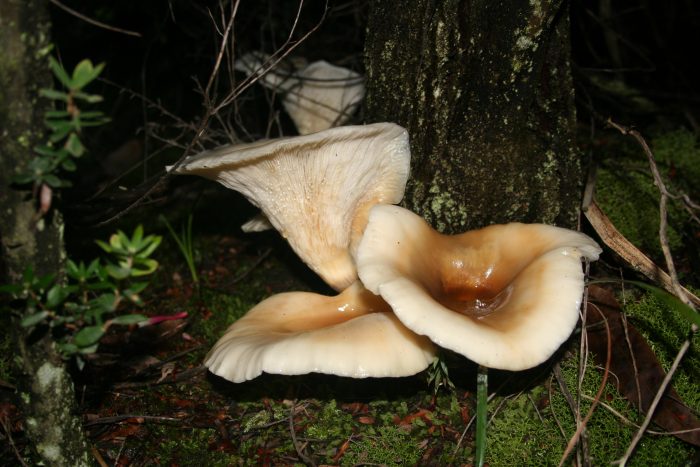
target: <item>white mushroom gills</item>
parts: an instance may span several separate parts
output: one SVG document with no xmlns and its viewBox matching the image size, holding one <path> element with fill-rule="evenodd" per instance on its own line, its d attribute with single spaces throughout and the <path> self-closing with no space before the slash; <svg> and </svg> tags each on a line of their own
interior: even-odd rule
<svg viewBox="0 0 700 467">
<path fill-rule="evenodd" d="M 352 256 L 366 224 L 369 210 L 374 204 L 396 204 L 402 199 L 409 172 L 410 152 L 407 131 L 400 126 L 390 123 L 378 123 L 370 125 L 339 127 L 300 137 L 282 138 L 220 148 L 188 158 L 175 173 L 199 175 L 216 181 L 231 189 L 238 191 L 260 209 L 271 225 L 275 227 L 304 261 L 331 286 L 337 290 L 343 290 L 357 279 L 357 273 Z"/>
</svg>

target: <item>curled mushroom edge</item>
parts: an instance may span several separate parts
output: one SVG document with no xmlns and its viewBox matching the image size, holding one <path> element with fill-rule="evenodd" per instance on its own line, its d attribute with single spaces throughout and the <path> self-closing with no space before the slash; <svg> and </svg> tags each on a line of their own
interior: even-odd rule
<svg viewBox="0 0 700 467">
<path fill-rule="evenodd" d="M 491 226 L 457 235 L 443 235 L 434 230 L 419 216 L 398 206 L 377 205 L 371 209 L 368 224 L 356 254 L 359 277 L 367 289 L 382 297 L 405 326 L 418 334 L 427 336 L 435 343 L 486 367 L 515 371 L 525 370 L 546 362 L 571 334 L 578 320 L 584 285 L 581 260 L 595 261 L 602 250 L 594 241 L 582 233 L 548 225 L 515 223 Z"/>
<path fill-rule="evenodd" d="M 328 296 L 305 292 L 291 292 L 274 295 L 262 301 L 231 326 L 212 348 L 205 360 L 205 366 L 213 373 L 235 383 L 251 380 L 264 372 L 271 374 L 294 375 L 316 372 L 356 378 L 377 377 L 397 377 L 414 375 L 428 367 L 435 355 L 435 348 L 429 339 L 409 331 L 397 318 L 383 300 L 365 289 L 360 283 L 356 282 L 337 296 Z"/>
</svg>

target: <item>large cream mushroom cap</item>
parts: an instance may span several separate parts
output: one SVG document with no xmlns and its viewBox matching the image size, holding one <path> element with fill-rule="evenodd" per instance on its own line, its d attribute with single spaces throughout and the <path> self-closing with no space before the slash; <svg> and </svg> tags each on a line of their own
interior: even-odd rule
<svg viewBox="0 0 700 467">
<path fill-rule="evenodd" d="M 375 206 L 370 213 L 370 219 L 357 252 L 358 273 L 365 287 L 386 300 L 403 324 L 416 333 L 427 336 L 438 345 L 454 351 L 483 366 L 514 371 L 528 369 L 546 361 L 570 335 L 578 319 L 584 284 L 581 259 L 596 260 L 601 250 L 593 240 L 581 233 L 542 224 L 518 224 L 495 225 L 453 236 L 443 235 L 433 230 L 423 219 L 409 211 L 396 206 Z"/>
<path fill-rule="evenodd" d="M 415 334 L 402 325 L 384 301 L 368 291 L 357 282 L 335 297 L 303 292 L 282 293 L 264 300 L 231 326 L 210 352 L 204 364 L 215 374 L 233 382 L 241 382 L 255 378 L 263 372 L 272 374 L 295 375 L 317 372 L 357 378 L 410 376 L 427 368 L 435 354 L 434 345 L 426 338 Z"/>
<path fill-rule="evenodd" d="M 383 203 L 396 204 L 402 199 L 409 172 L 410 152 L 406 129 L 391 123 L 377 123 L 372 125 L 339 127 L 310 135 L 261 141 L 242 145 L 221 147 L 189 158 L 175 171 L 179 174 L 195 174 L 214 180 L 229 188 L 240 192 L 261 209 L 269 221 L 289 242 L 298 255 L 331 286 L 341 291 L 357 279 L 357 273 L 351 254 L 356 247 L 366 224 L 369 210 L 373 205 Z"/>
<path fill-rule="evenodd" d="M 281 60 L 263 74 L 267 64 L 271 62 L 271 56 L 258 52 L 252 52 L 244 55 L 234 63 L 235 70 L 243 71 L 250 75 L 258 75 L 261 84 L 285 94 L 281 101 L 301 135 L 310 134 L 343 124 L 348 121 L 363 99 L 365 94 L 364 78 L 358 73 L 352 70 L 334 65 L 322 60 L 307 65 L 305 62 L 297 63 L 291 60 Z"/>
</svg>

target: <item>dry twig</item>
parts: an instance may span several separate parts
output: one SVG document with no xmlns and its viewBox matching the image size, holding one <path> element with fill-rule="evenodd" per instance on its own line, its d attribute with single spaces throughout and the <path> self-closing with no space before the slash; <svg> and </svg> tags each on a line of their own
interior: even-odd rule
<svg viewBox="0 0 700 467">
<path fill-rule="evenodd" d="M 605 324 L 607 336 L 607 353 L 605 369 L 602 380 L 593 402 L 584 418 L 581 422 L 576 431 L 570 440 L 560 461 L 559 467 L 561 467 L 564 463 L 577 443 L 588 421 L 592 415 L 601 397 L 606 385 L 609 374 L 609 370 L 612 356 L 612 339 L 609 326 L 607 320 L 600 310 L 597 310 L 603 318 Z"/>
<path fill-rule="evenodd" d="M 673 196 L 667 189 L 661 177 L 652 152 L 642 135 L 636 130 L 627 128 L 608 119 L 608 124 L 622 133 L 634 137 L 642 148 L 648 160 L 655 184 L 660 192 L 659 211 L 659 235 L 661 247 L 665 258 L 674 294 L 687 305 L 694 309 L 693 303 L 679 282 L 670 249 L 667 236 L 667 204 L 669 197 Z M 690 347 L 690 337 L 682 343 L 672 365 L 661 384 L 648 410 L 644 420 L 624 454 L 615 464 L 625 466 L 645 432 L 651 421 L 655 411 L 683 357 Z M 697 332 L 697 328 L 694 324 L 691 328 L 691 333 Z"/>
<path fill-rule="evenodd" d="M 143 37 L 140 33 L 133 31 L 108 25 L 87 16 L 75 10 L 74 10 L 57 0 L 50 0 L 50 2 L 72 15 L 88 23 L 104 29 L 132 36 L 139 37 Z"/>
</svg>

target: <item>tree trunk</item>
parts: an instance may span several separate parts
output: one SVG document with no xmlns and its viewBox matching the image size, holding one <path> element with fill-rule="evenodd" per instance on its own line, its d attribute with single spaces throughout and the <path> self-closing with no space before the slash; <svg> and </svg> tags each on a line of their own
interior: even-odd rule
<svg viewBox="0 0 700 467">
<path fill-rule="evenodd" d="M 575 113 L 570 67 L 568 3 L 556 1 L 495 1 L 491 0 L 451 1 L 420 0 L 407 4 L 399 0 L 376 0 L 371 3 L 365 50 L 367 77 L 366 119 L 370 121 L 393 121 L 407 128 L 411 137 L 412 175 L 407 188 L 404 204 L 424 217 L 440 231 L 454 233 L 493 223 L 516 221 L 552 223 L 569 227 L 575 226 L 581 185 L 580 157 L 574 145 Z"/>
<path fill-rule="evenodd" d="M 45 0 L 0 0 L 0 143 L 0 283 L 19 282 L 26 266 L 32 266 L 37 275 L 60 272 L 64 258 L 62 235 L 63 225 L 59 214 L 54 210 L 46 217 L 38 219 L 35 215 L 38 207 L 29 190 L 20 190 L 10 186 L 13 175 L 25 169 L 33 156 L 33 147 L 41 143 L 44 132 L 43 116 L 49 103 L 39 97 L 39 89 L 51 86 L 47 57 L 50 50 L 50 27 Z M 49 336 L 29 341 L 27 333 L 15 318 L 10 326 L 17 345 L 16 362 L 22 375 L 19 379 L 19 399 L 25 418 L 25 428 L 37 452 L 46 465 L 67 466 L 89 465 L 88 452 L 80 421 L 75 415 L 75 400 L 72 382 Z"/>
</svg>

